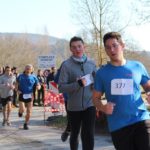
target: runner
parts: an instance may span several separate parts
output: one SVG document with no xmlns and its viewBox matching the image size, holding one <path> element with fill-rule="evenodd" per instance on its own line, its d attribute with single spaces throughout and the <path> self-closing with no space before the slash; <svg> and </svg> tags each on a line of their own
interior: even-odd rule
<svg viewBox="0 0 150 150">
<path fill-rule="evenodd" d="M 116 150 L 150 150 L 150 119 L 149 112 L 146 107 L 144 103 L 143 99 L 141 95 L 141 85 L 147 94 L 147 100 L 150 104 L 150 78 L 143 64 L 137 61 L 130 60 L 126 60 L 124 56 L 125 45 L 119 32 L 110 32 L 105 34 L 103 39 L 105 50 L 110 59 L 110 62 L 102 67 L 97 71 L 95 80 L 94 85 L 95 90 L 93 96 L 93 102 L 97 109 L 107 114 L 108 124 L 114 146 L 115 146 Z M 106 104 L 102 103 L 101 97 L 104 93 L 107 100 Z"/>
<path fill-rule="evenodd" d="M 11 125 L 10 118 L 11 108 L 13 97 L 13 91 L 15 88 L 16 77 L 12 74 L 10 65 L 5 67 L 5 71 L 4 75 L 0 76 L 0 81 L 1 97 L 2 106 L 3 116 L 3 120 L 2 125 L 5 126 L 7 124 L 9 126 Z"/>
<path fill-rule="evenodd" d="M 25 66 L 25 70 L 23 74 L 20 74 L 18 78 L 17 79 L 17 86 L 19 97 L 19 109 L 18 116 L 21 117 L 23 116 L 23 112 L 25 111 L 25 106 L 26 108 L 26 113 L 24 127 L 22 127 L 26 130 L 27 130 L 29 129 L 28 125 L 32 111 L 33 101 L 33 90 L 34 84 L 36 84 L 36 88 L 39 90 L 40 89 L 40 85 L 38 80 L 36 76 L 32 74 L 33 70 L 33 66 L 30 64 L 29 64 Z"/>
</svg>

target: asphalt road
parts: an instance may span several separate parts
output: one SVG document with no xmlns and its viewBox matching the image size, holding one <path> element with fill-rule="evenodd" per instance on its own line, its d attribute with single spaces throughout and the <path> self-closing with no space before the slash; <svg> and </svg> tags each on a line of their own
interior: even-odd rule
<svg viewBox="0 0 150 150">
<path fill-rule="evenodd" d="M 13 108 L 11 116 L 11 120 L 12 124 L 10 127 L 8 126 L 3 127 L 1 124 L 2 120 L 2 113 L 0 113 L 1 122 L 0 123 L 0 149 L 5 150 L 69 150 L 69 140 L 65 141 L 67 142 L 62 142 L 60 138 L 62 131 L 63 130 L 47 126 L 44 123 L 44 117 L 43 108 L 41 107 L 34 107 L 29 127 L 31 128 L 28 130 L 23 130 L 23 128 L 24 118 L 18 118 L 17 113 L 18 109 L 17 108 Z M 95 146 L 94 150 L 114 150 L 114 148 L 112 144 L 111 139 L 108 135 L 95 135 Z M 50 116 L 50 112 L 46 112 L 46 117 Z M 83 150 L 81 148 L 81 143 L 80 141 L 79 150 Z"/>
</svg>

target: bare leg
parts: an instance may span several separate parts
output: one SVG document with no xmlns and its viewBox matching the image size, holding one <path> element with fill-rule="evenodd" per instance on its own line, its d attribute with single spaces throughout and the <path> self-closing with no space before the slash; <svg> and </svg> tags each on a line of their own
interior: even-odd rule
<svg viewBox="0 0 150 150">
<path fill-rule="evenodd" d="M 7 125 L 11 125 L 10 120 L 9 119 L 12 107 L 12 102 L 11 101 L 7 102 L 7 106 L 6 104 L 7 108 L 7 111 L 6 109 L 7 113 L 7 117 L 6 119 L 7 121 Z"/>
<path fill-rule="evenodd" d="M 25 123 L 27 123 L 27 125 L 29 121 L 31 116 L 32 111 L 33 101 L 32 101 L 26 104 L 26 110 Z"/>
<path fill-rule="evenodd" d="M 7 104 L 5 106 L 4 105 L 2 109 L 3 113 L 3 121 L 6 121 L 6 116 Z"/>
<path fill-rule="evenodd" d="M 12 108 L 12 102 L 10 100 L 7 104 L 7 120 L 6 118 L 7 122 L 9 122 L 9 119 Z"/>
<path fill-rule="evenodd" d="M 22 114 L 25 110 L 25 106 L 24 102 L 20 101 L 19 102 L 19 113 L 21 113 Z"/>
</svg>

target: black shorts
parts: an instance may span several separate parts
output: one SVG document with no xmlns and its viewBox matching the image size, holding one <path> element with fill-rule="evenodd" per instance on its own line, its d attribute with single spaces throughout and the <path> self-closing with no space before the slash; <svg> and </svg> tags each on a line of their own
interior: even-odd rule
<svg viewBox="0 0 150 150">
<path fill-rule="evenodd" d="M 23 98 L 23 94 L 19 94 L 19 101 L 26 103 L 28 103 L 32 101 L 32 98 L 25 99 Z"/>
<path fill-rule="evenodd" d="M 6 98 L 1 98 L 1 102 L 3 107 L 6 106 L 7 102 L 12 102 L 13 100 L 13 96 L 10 96 Z"/>
<path fill-rule="evenodd" d="M 113 132 L 111 132 L 112 140 L 114 145 L 116 149 L 117 150 L 150 150 L 150 120 L 144 120 L 146 121 L 141 121 L 136 123 L 123 128 Z"/>
</svg>

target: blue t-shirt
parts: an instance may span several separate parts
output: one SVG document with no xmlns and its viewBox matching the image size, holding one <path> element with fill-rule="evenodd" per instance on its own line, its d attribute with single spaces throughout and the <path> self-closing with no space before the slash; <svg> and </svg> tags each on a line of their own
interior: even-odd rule
<svg viewBox="0 0 150 150">
<path fill-rule="evenodd" d="M 39 84 L 39 82 L 36 76 L 32 74 L 28 75 L 24 74 L 20 74 L 17 79 L 18 83 L 19 83 L 19 87 L 18 87 L 20 91 L 24 94 L 28 94 L 33 93 L 33 88 L 35 84 L 36 86 L 38 82 Z"/>
<path fill-rule="evenodd" d="M 110 64 L 108 64 L 102 67 L 97 71 L 95 79 L 94 87 L 96 91 L 100 92 L 105 93 L 105 96 L 108 102 L 112 102 L 116 104 L 112 115 L 107 115 L 109 129 L 110 131 L 114 131 L 126 126 L 143 120 L 150 119 L 149 113 L 143 101 L 141 96 L 140 85 L 146 84 L 148 80 L 150 80 L 149 76 L 145 68 L 140 62 L 134 61 L 130 61 L 128 60 L 125 65 L 121 66 L 114 66 Z"/>
</svg>

